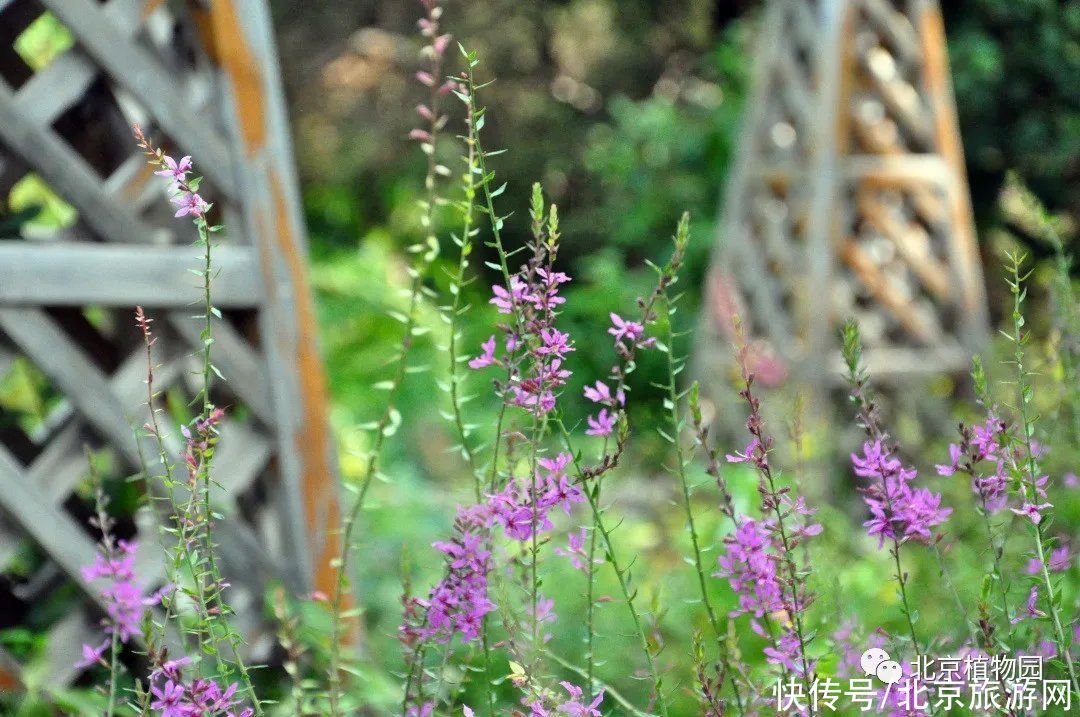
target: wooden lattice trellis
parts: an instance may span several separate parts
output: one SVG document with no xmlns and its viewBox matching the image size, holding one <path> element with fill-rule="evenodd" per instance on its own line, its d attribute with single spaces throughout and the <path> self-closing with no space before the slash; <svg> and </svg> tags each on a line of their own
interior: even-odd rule
<svg viewBox="0 0 1080 717">
<path fill-rule="evenodd" d="M 884 379 L 963 369 L 987 333 L 985 298 L 947 63 L 943 27 L 938 5 L 930 0 L 771 0 L 765 8 L 740 147 L 722 208 L 717 255 L 709 281 L 698 356 L 703 371 L 717 372 L 730 363 L 731 350 L 716 347 L 733 339 L 731 315 L 740 314 L 751 340 L 759 377 L 777 383 L 790 374 L 811 385 L 825 386 L 841 369 L 837 328 L 849 316 L 861 323 L 870 372 Z"/>
<path fill-rule="evenodd" d="M 40 422 L 30 429 L 0 414 L 0 569 L 7 567 L 27 537 L 47 558 L 44 568 L 27 580 L 0 583 L 0 600 L 15 613 L 66 578 L 81 586 L 89 609 L 71 612 L 52 627 L 48 684 L 71 681 L 79 645 L 96 622 L 95 593 L 79 579 L 79 567 L 92 561 L 95 538 L 75 514 L 86 504 L 72 495 L 86 471 L 84 444 L 112 454 L 123 472 L 136 473 L 143 455 L 156 456 L 132 431 L 146 420 L 145 363 L 132 317 L 135 305 L 145 306 L 159 331 L 157 385 L 182 402 L 196 391 L 190 354 L 200 343 L 196 306 L 198 254 L 189 223 L 172 219 L 163 188 L 133 144 L 130 127 L 137 122 L 172 153 L 193 155 L 227 234 L 215 251 L 215 303 L 224 313 L 215 328 L 215 362 L 227 380 L 216 385 L 215 403 L 231 408 L 215 461 L 215 476 L 227 489 L 216 506 L 225 514 L 216 529 L 237 612 L 259 618 L 265 585 L 278 579 L 298 593 L 332 586 L 333 526 L 337 524 L 334 462 L 325 406 L 325 382 L 316 349 L 315 320 L 305 266 L 306 249 L 269 14 L 263 0 L 104 0 L 0 0 L 0 197 L 30 173 L 37 176 L 79 213 L 73 227 L 0 238 L 0 380 L 20 361 L 45 377 L 56 397 Z M 73 46 L 34 71 L 12 47 L 18 36 L 47 11 L 74 37 Z M 152 515 L 145 515 L 139 559 L 144 577 L 161 577 L 159 545 Z M 254 622 L 243 625 L 254 648 L 267 646 L 263 627 Z M 3 655 L 0 670 L 19 672 Z"/>
</svg>

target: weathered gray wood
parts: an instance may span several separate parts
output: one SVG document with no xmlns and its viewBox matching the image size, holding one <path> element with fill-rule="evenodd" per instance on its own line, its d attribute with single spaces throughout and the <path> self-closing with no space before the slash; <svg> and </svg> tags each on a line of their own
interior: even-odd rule
<svg viewBox="0 0 1080 717">
<path fill-rule="evenodd" d="M 139 465 L 139 455 L 134 442 L 130 420 L 110 388 L 107 379 L 82 351 L 56 324 L 44 311 L 34 308 L 20 308 L 0 307 L 0 328 L 65 394 L 71 402 L 95 429 L 121 450 L 127 459 L 134 465 Z"/>
<path fill-rule="evenodd" d="M 292 158 L 292 149 L 269 12 L 262 0 L 235 0 L 236 15 L 243 18 L 242 36 L 255 56 L 261 71 L 257 74 L 258 90 L 267 102 L 265 146 L 233 145 L 243 194 L 249 199 L 243 205 L 245 233 L 258 243 L 259 254 L 266 260 L 262 267 L 267 299 L 258 318 L 268 370 L 275 379 L 272 383 L 278 458 L 282 485 L 275 498 L 290 586 L 303 593 L 315 586 L 329 586 L 336 577 L 324 545 L 316 544 L 317 536 L 325 534 L 316 523 L 309 525 L 305 513 L 334 519 L 328 507 L 336 504 L 335 459 L 331 439 L 324 431 L 325 417 L 318 416 L 312 393 L 320 388 L 315 376 L 322 368 L 311 360 L 316 356 L 314 317 L 299 259 L 306 251 Z M 225 78 L 231 89 L 226 116 L 237 136 L 241 137 L 237 87 L 231 83 L 250 81 L 250 76 Z M 259 152 L 266 163 L 266 171 L 244 171 L 253 168 L 243 158 Z"/>
<path fill-rule="evenodd" d="M 81 567 L 92 564 L 95 554 L 94 543 L 65 512 L 44 499 L 30 487 L 19 464 L 4 447 L 0 445 L 0 507 L 8 517 L 45 550 L 64 572 L 68 574 L 95 603 L 104 608 L 104 602 L 94 589 L 89 588 L 81 578 Z"/>
<path fill-rule="evenodd" d="M 874 337 L 884 348 L 932 348 L 961 336 L 968 351 L 982 345 L 986 327 L 984 295 L 962 169 L 963 165 L 948 77 L 943 29 L 935 0 L 896 3 L 885 0 L 771 0 L 766 5 L 740 144 L 725 196 L 712 278 L 726 273 L 740 284 L 736 298 L 705 302 L 710 311 L 729 309 L 747 299 L 745 326 L 754 339 L 768 338 L 769 348 L 811 391 L 819 386 L 830 369 L 838 318 L 861 312 L 856 298 L 872 300 L 863 317 L 879 328 Z M 798 126 L 795 142 L 776 142 L 773 132 L 778 122 L 801 124 L 803 98 L 812 98 L 812 132 Z M 789 221 L 778 223 L 758 219 L 756 197 L 785 202 Z M 724 341 L 732 337 L 710 324 L 716 318 L 705 312 L 701 335 Z M 964 368 L 966 360 L 948 367 L 930 360 L 921 364 L 926 371 Z M 776 333 L 778 311 L 790 320 L 791 329 Z M 698 346 L 697 353 L 716 351 L 715 346 Z M 881 327 L 904 329 L 897 334 Z"/>
<path fill-rule="evenodd" d="M 172 91 L 177 84 L 151 53 L 127 40 L 101 8 L 89 0 L 40 0 L 43 4 L 77 35 L 86 51 L 102 65 L 117 84 L 127 89 L 141 102 L 148 107 L 160 125 L 192 154 L 200 158 L 200 169 L 228 198 L 235 198 L 233 172 L 224 143 L 197 120 Z"/>
<path fill-rule="evenodd" d="M 870 178 L 877 182 L 916 182 L 934 186 L 948 186 L 952 184 L 952 174 L 948 166 L 939 155 L 917 154 L 905 155 L 865 156 L 855 156 L 847 158 L 844 163 L 844 176 L 851 181 Z"/>
<path fill-rule="evenodd" d="M 101 71 L 77 44 L 53 59 L 43 68 L 34 74 L 17 92 L 16 99 L 19 108 L 27 118 L 41 126 L 48 126 L 82 97 Z M 116 31 L 126 39 L 130 39 L 136 32 L 141 22 L 145 0 L 111 0 L 103 7 L 103 12 Z"/>
<path fill-rule="evenodd" d="M 129 463 L 137 467 L 141 465 L 141 458 L 130 427 L 132 423 L 123 406 L 111 390 L 106 379 L 85 357 L 77 346 L 40 310 L 0 308 L 0 328 L 19 344 L 43 371 L 52 378 L 89 422 L 120 450 Z M 221 544 L 222 555 L 229 555 L 234 563 L 244 562 L 252 566 L 267 562 L 254 538 L 250 527 L 243 524 L 239 519 L 227 517 L 220 522 L 220 529 L 235 537 L 234 545 Z M 267 452 L 252 439 L 252 456 L 230 459 L 227 451 L 223 470 L 234 470 L 234 479 L 250 481 L 254 465 L 261 466 Z M 142 454 L 150 461 L 155 454 L 152 445 L 146 445 Z M 160 487 L 152 479 L 149 486 L 155 491 Z M 239 553 L 236 545 L 246 545 L 245 553 Z M 237 445 L 238 454 L 244 449 Z M 227 485 L 228 479 L 219 481 Z"/>
<path fill-rule="evenodd" d="M 200 250 L 190 247 L 150 246 L 136 248 L 121 244 L 97 244 L 85 242 L 35 243 L 20 241 L 0 241 L 0 305 L 52 305 L 75 306 L 93 304 L 107 306 L 133 307 L 137 305 L 172 308 L 189 307 L 201 289 L 202 279 L 190 272 L 201 267 Z M 213 249 L 214 282 L 214 304 L 222 308 L 254 308 L 262 302 L 262 291 L 256 258 L 251 248 L 222 245 Z"/>
<path fill-rule="evenodd" d="M 36 172 L 78 209 L 82 218 L 97 231 L 107 236 L 121 237 L 126 241 L 145 241 L 153 237 L 153 230 L 110 199 L 101 186 L 101 181 L 80 156 L 65 143 L 47 129 L 34 124 L 19 111 L 10 88 L 0 80 L 0 138 L 25 162 L 34 166 Z"/>
</svg>

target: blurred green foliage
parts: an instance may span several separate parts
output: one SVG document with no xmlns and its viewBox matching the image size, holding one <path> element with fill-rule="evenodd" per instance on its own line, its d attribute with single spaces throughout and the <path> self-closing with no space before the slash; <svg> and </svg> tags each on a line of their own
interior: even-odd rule
<svg viewBox="0 0 1080 717">
<path fill-rule="evenodd" d="M 514 213 L 505 232 L 511 247 L 524 239 L 527 188 L 537 179 L 560 206 L 565 239 L 561 260 L 574 278 L 560 323 L 579 341 L 564 402 L 572 420 L 582 419 L 581 384 L 603 376 L 613 357 L 603 329 L 608 311 L 626 312 L 650 284 L 646 260 L 663 261 L 675 220 L 683 209 L 692 211 L 692 237 L 677 328 L 692 328 L 714 232 L 717 204 L 734 150 L 760 4 L 664 3 L 573 0 L 527 3 L 449 3 L 445 26 L 479 55 L 496 82 L 488 92 L 490 148 L 508 148 L 491 166 L 509 186 L 498 209 Z M 385 311 L 400 307 L 407 284 L 401 248 L 421 238 L 415 203 L 421 192 L 422 156 L 404 140 L 419 93 L 410 85 L 412 43 L 409 4 L 370 3 L 346 24 L 334 26 L 335 4 L 317 10 L 308 27 L 290 24 L 301 6 L 280 1 L 281 39 L 295 120 L 323 332 L 346 479 L 361 478 L 366 438 L 355 426 L 376 417 L 383 395 L 372 386 L 387 376 L 401 328 Z M 992 295 L 998 292 L 997 250 L 1021 241 L 1045 255 L 1049 245 L 998 201 L 1009 169 L 1066 222 L 1077 211 L 1078 27 L 1077 4 L 1038 0 L 976 0 L 945 6 L 955 88 Z M 402 426 L 392 441 L 365 525 L 358 566 L 365 603 L 374 700 L 388 710 L 395 695 L 383 679 L 402 664 L 395 640 L 402 580 L 408 575 L 420 594 L 439 576 L 434 552 L 426 547 L 448 529 L 450 505 L 470 499 L 463 465 L 445 451 L 454 442 L 434 408 L 445 405 L 435 382 L 447 370 L 436 346 L 444 328 L 433 309 L 420 318 L 428 332 L 414 347 L 412 374 L 400 402 Z M 619 532 L 625 552 L 641 554 L 635 574 L 648 575 L 640 600 L 667 610 L 660 633 L 672 658 L 687 654 L 693 630 L 704 628 L 691 569 L 683 563 L 689 544 L 665 462 L 671 459 L 655 430 L 663 425 L 655 382 L 663 380 L 660 357 L 644 356 L 633 378 L 635 445 L 610 490 L 626 519 Z M 812 547 L 813 564 L 830 568 L 812 578 L 820 596 L 812 622 L 837 627 L 849 617 L 896 635 L 904 630 L 886 556 L 857 527 L 858 504 L 847 469 L 838 464 L 808 478 L 813 486 L 837 493 L 837 506 L 821 509 L 825 533 Z M 933 463 L 944 459 L 950 423 L 938 400 L 933 424 L 901 413 L 898 429 L 921 473 L 954 507 L 946 563 L 967 604 L 973 606 L 984 568 L 985 548 L 969 485 L 933 479 Z M 911 550 L 905 566 L 922 609 L 918 630 L 930 639 L 952 635 L 958 623 L 933 553 Z M 625 677 L 634 652 L 623 609 L 617 602 L 599 611 L 606 646 L 600 675 L 639 700 L 646 687 Z M 544 591 L 555 599 L 563 626 L 582 624 L 584 583 L 567 565 L 551 561 Z M 466 295 L 474 307 L 464 329 L 466 352 L 492 333 L 496 315 L 486 304 L 494 277 L 483 270 Z M 1037 368 L 1048 373 L 1040 407 L 1052 418 L 1059 403 L 1053 330 L 1035 307 Z M 695 468 L 696 500 L 710 565 L 726 528 L 718 518 L 708 477 Z M 494 405 L 487 377 L 469 376 L 468 420 L 487 426 Z M 806 436 L 811 454 L 845 453 L 857 446 L 858 436 L 838 425 L 836 434 Z M 1054 482 L 1077 461 L 1076 453 L 1048 419 L 1045 434 L 1056 446 L 1049 471 Z M 313 32 L 339 37 L 340 53 L 319 63 L 302 62 Z M 727 473 L 740 506 L 756 505 L 755 478 L 736 468 Z M 580 630 L 558 629 L 549 647 L 564 658 L 581 654 Z M 1058 489 L 1061 529 L 1080 517 L 1080 501 Z M 1017 575 L 1025 564 L 1018 525 L 1006 570 Z M 745 656 L 760 668 L 761 642 L 740 628 Z M 1033 286 L 1034 307 L 1044 306 L 1050 276 L 1041 268 Z M 728 585 L 718 579 L 709 585 L 722 611 L 734 604 Z M 946 379 L 916 390 L 947 397 L 955 385 Z M 456 171 L 456 143 L 444 141 L 438 155 Z M 778 420 L 781 454 L 793 454 L 788 427 Z M 460 673 L 466 703 L 480 701 L 467 673 Z M 616 595 L 614 579 L 604 571 L 601 593 Z M 670 679 L 690 690 L 690 675 L 679 673 Z M 687 692 L 678 714 L 695 713 Z M 1075 582 L 1070 582 L 1064 601 L 1076 601 Z M 822 628 L 819 645 L 828 650 L 829 628 Z"/>
</svg>

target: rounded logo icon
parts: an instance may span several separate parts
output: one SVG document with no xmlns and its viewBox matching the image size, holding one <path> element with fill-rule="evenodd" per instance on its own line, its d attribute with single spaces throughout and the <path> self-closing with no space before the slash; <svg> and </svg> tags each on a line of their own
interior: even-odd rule
<svg viewBox="0 0 1080 717">
<path fill-rule="evenodd" d="M 901 666 L 898 662 L 891 660 L 886 660 L 877 665 L 876 675 L 884 684 L 891 685 L 897 683 L 903 676 L 903 671 Z"/>
<path fill-rule="evenodd" d="M 868 648 L 862 655 L 860 659 L 861 666 L 866 676 L 875 675 L 878 667 L 881 663 L 890 660 L 890 656 L 887 652 L 880 648 Z"/>
</svg>

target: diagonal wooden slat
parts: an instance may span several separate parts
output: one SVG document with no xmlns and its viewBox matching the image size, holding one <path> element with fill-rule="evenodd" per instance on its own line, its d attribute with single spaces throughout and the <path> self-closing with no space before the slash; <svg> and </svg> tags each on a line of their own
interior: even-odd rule
<svg viewBox="0 0 1080 717">
<path fill-rule="evenodd" d="M 258 611 L 265 582 L 283 579 L 297 594 L 333 583 L 333 535 L 322 527 L 336 522 L 332 446 L 326 429 L 325 396 L 314 338 L 315 324 L 304 264 L 305 243 L 285 111 L 266 0 L 215 0 L 204 7 L 147 0 L 32 0 L 15 6 L 31 8 L 31 16 L 11 24 L 5 11 L 0 33 L 25 24 L 44 4 L 71 32 L 77 42 L 39 72 L 9 75 L 17 92 L 0 82 L 0 190 L 33 171 L 80 213 L 75 227 L 50 233 L 47 242 L 0 243 L 0 344 L 7 335 L 47 377 L 62 399 L 22 442 L 20 456 L 37 448 L 37 457 L 16 476 L 44 507 L 59 512 L 84 474 L 83 442 L 108 452 L 126 469 L 139 469 L 140 450 L 152 463 L 157 450 L 131 430 L 146 417 L 142 359 L 129 326 L 101 332 L 96 346 L 126 358 L 110 376 L 99 370 L 70 332 L 40 308 L 146 306 L 158 318 L 157 387 L 190 393 L 194 360 L 177 353 L 202 342 L 188 301 L 199 295 L 188 269 L 199 265 L 193 249 L 170 246 L 187 225 L 169 221 L 163 186 L 132 149 L 129 158 L 110 156 L 106 178 L 75 150 L 92 152 L 99 136 L 65 125 L 63 138 L 50 126 L 73 107 L 104 111 L 120 122 L 90 128 L 118 135 L 106 141 L 131 144 L 123 123 L 139 122 L 163 136 L 168 150 L 193 155 L 229 230 L 229 245 L 215 249 L 215 304 L 257 327 L 257 345 L 239 334 L 228 313 L 215 328 L 215 361 L 226 377 L 216 388 L 250 408 L 250 421 L 225 420 L 216 456 L 214 478 L 222 487 L 214 506 L 223 514 L 215 533 L 237 606 L 251 607 L 240 626 L 262 650 L 268 644 Z M 71 665 L 90 623 L 75 610 L 50 636 L 48 683 L 64 685 L 77 675 Z M 153 536 L 161 515 L 142 510 L 150 522 L 138 522 L 141 573 L 160 574 Z M 0 562 L 30 535 L 0 507 Z M 30 601 L 72 570 L 49 561 L 26 585 Z M 186 52 L 184 23 L 197 22 L 203 51 Z M 183 446 L 176 427 L 169 425 L 165 444 L 174 463 Z M 163 482 L 151 480 L 146 485 L 158 496 Z"/>
<path fill-rule="evenodd" d="M 0 307 L 0 329 L 61 389 L 76 408 L 99 433 L 117 447 L 132 465 L 139 466 L 140 457 L 133 438 L 131 415 L 127 413 L 112 391 L 106 378 L 42 309 Z"/>
<path fill-rule="evenodd" d="M 100 72 L 100 68 L 89 58 L 81 47 L 75 46 L 54 58 L 43 68 L 34 74 L 16 93 L 16 100 L 19 108 L 28 119 L 42 126 L 50 125 L 82 97 Z M 110 0 L 101 10 L 117 32 L 126 39 L 133 37 L 141 24 L 144 15 L 139 11 L 146 0 Z"/>
<path fill-rule="evenodd" d="M 25 162 L 34 166 L 35 171 L 80 212 L 81 217 L 92 227 L 103 235 L 134 243 L 152 238 L 156 232 L 111 200 L 101 185 L 101 180 L 78 154 L 54 134 L 35 124 L 19 111 L 10 88 L 0 80 L 0 138 Z"/>
<path fill-rule="evenodd" d="M 137 406 L 125 407 L 110 388 L 108 381 L 83 353 L 41 309 L 0 308 L 0 327 L 34 362 L 47 375 L 61 388 L 86 421 L 118 449 L 130 465 L 137 469 L 141 468 L 144 457 L 148 460 L 157 453 L 149 437 L 142 437 L 143 449 L 138 448 L 132 425 L 142 425 L 136 416 Z M 250 532 L 250 528 L 238 524 L 238 520 L 228 520 L 223 523 L 237 523 L 235 530 L 239 532 Z"/>
<path fill-rule="evenodd" d="M 105 604 L 96 591 L 88 587 L 81 578 L 81 568 L 92 563 L 96 553 L 94 542 L 67 513 L 47 501 L 31 487 L 18 461 L 4 448 L 0 445 L 0 509 L 55 560 L 62 570 L 76 582 L 90 599 L 104 610 Z"/>
<path fill-rule="evenodd" d="M 226 146 L 180 102 L 168 90 L 176 85 L 167 71 L 150 52 L 126 39 L 100 7 L 89 0 L 40 0 L 43 4 L 77 35 L 88 53 L 102 65 L 116 83 L 129 91 L 148 108 L 162 127 L 190 153 L 200 157 L 200 170 L 217 185 L 228 198 L 235 199 L 232 168 Z"/>
</svg>

